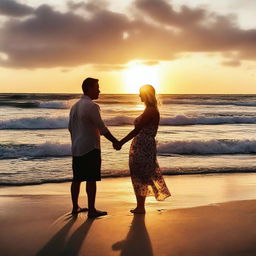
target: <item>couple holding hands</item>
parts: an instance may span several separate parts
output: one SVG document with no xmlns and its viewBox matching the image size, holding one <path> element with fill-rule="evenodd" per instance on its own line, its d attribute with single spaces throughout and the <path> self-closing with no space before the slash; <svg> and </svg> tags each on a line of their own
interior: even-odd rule
<svg viewBox="0 0 256 256">
<path fill-rule="evenodd" d="M 129 155 L 129 166 L 131 178 L 137 202 L 137 207 L 130 211 L 135 214 L 145 214 L 145 200 L 147 196 L 154 195 L 157 200 L 163 200 L 171 195 L 162 176 L 156 157 L 156 143 L 155 138 L 158 128 L 160 117 L 154 87 L 150 85 L 145 85 L 140 88 L 140 95 L 141 100 L 145 105 L 145 110 L 140 116 L 136 118 L 134 123 L 135 127 L 129 134 L 119 141 L 112 135 L 105 125 L 100 114 L 100 108 L 93 100 L 98 99 L 100 93 L 98 79 L 90 78 L 86 78 L 82 83 L 83 94 L 80 100 L 73 105 L 70 112 L 69 125 L 69 130 L 71 135 L 72 147 L 72 158 L 73 180 L 71 186 L 71 194 L 73 206 L 72 214 L 76 214 L 83 211 L 88 211 L 88 218 L 95 218 L 108 214 L 104 211 L 100 211 L 95 208 L 96 188 L 96 181 L 101 181 L 101 165 L 100 134 L 113 143 L 113 147 L 119 151 L 125 143 L 132 139 Z M 88 199 L 88 209 L 79 207 L 78 200 L 80 189 L 80 185 L 82 181 L 86 181 L 86 191 Z"/>
</svg>

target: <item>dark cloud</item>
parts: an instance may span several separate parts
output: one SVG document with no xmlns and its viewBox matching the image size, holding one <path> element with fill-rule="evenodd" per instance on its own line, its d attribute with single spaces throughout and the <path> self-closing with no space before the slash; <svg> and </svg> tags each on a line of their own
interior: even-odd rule
<svg viewBox="0 0 256 256">
<path fill-rule="evenodd" d="M 15 17 L 21 16 L 25 16 L 30 14 L 33 13 L 33 8 L 24 4 L 21 4 L 12 0 L 0 0 L 0 15 L 13 16 L 17 16 Z"/>
<path fill-rule="evenodd" d="M 164 37 L 158 29 L 151 26 L 140 21 L 132 21 L 125 15 L 112 12 L 107 10 L 98 12 L 91 17 L 87 19 L 71 12 L 62 13 L 54 10 L 49 5 L 43 5 L 36 9 L 33 16 L 21 21 L 11 20 L 5 23 L 3 28 L 0 32 L 1 36 L 0 41 L 0 52 L 6 53 L 9 57 L 9 59 L 0 63 L 5 66 L 32 68 L 37 67 L 71 66 L 75 65 L 99 63 L 100 64 L 120 64 L 125 63 L 134 58 L 148 59 L 148 52 L 157 52 L 157 58 L 161 58 L 161 51 L 156 51 L 157 42 L 151 36 Z M 125 31 L 129 34 L 128 38 L 124 40 L 122 35 Z"/>
<path fill-rule="evenodd" d="M 256 60 L 256 29 L 243 30 L 239 28 L 235 15 L 229 15 L 225 16 L 214 13 L 201 8 L 195 8 L 193 9 L 185 6 L 181 6 L 180 10 L 176 11 L 173 9 L 172 5 L 165 0 L 137 0 L 134 5 L 141 13 L 154 19 L 154 22 L 157 23 L 177 28 L 178 32 L 174 35 L 173 42 L 174 44 L 170 46 L 170 50 L 174 45 L 176 53 L 183 52 L 217 52 L 236 51 L 238 56 L 242 60 Z"/>
<path fill-rule="evenodd" d="M 183 5 L 179 11 L 175 11 L 173 8 L 167 1 L 163 0 L 137 0 L 134 4 L 136 8 L 142 11 L 154 20 L 168 25 L 176 26 L 180 27 L 192 25 L 201 22 L 205 19 L 206 15 L 206 11 L 205 10 L 200 8 L 194 9 L 192 9 L 188 7 Z"/>
<path fill-rule="evenodd" d="M 225 57 L 239 61 L 244 60 L 256 60 L 256 29 L 244 30 L 237 25 L 234 16 L 223 16 L 213 13 L 201 8 L 190 8 L 182 5 L 179 10 L 174 10 L 171 4 L 164 0 L 138 0 L 134 2 L 133 7 L 142 14 L 135 16 L 113 12 L 103 7 L 102 2 L 95 1 L 87 3 L 82 2 L 78 3 L 69 2 L 69 11 L 64 13 L 54 10 L 50 5 L 42 5 L 35 9 L 32 15 L 22 20 L 10 19 L 4 23 L 0 31 L 0 52 L 7 54 L 9 58 L 0 60 L 0 65 L 20 68 L 54 67 L 59 66 L 66 67 L 85 64 L 98 64 L 98 69 L 105 70 L 119 69 L 124 64 L 133 59 L 140 59 L 145 61 L 156 60 L 170 60 L 182 55 L 181 53 L 198 52 L 215 53 L 236 52 L 236 56 Z M 90 15 L 82 15 L 75 12 L 79 9 L 85 9 Z"/>
</svg>

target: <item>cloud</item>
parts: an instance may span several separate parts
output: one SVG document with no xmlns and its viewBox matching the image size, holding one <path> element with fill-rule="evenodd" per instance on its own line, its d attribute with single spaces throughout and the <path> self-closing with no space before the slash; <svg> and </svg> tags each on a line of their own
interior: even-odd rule
<svg viewBox="0 0 256 256">
<path fill-rule="evenodd" d="M 206 11 L 205 10 L 200 8 L 194 9 L 192 9 L 188 7 L 183 5 L 179 11 L 175 11 L 171 5 L 166 1 L 162 0 L 137 0 L 134 4 L 137 9 L 143 12 L 154 20 L 165 24 L 170 25 L 181 27 L 187 26 L 191 25 L 196 24 L 204 20 L 206 15 Z"/>
<path fill-rule="evenodd" d="M 118 71 L 123 70 L 127 68 L 127 65 L 115 64 L 95 64 L 97 65 L 93 65 L 93 66 L 96 70 L 105 72 L 112 71 Z"/>
<path fill-rule="evenodd" d="M 27 5 L 23 4 L 21 4 L 12 0 L 1 0 L 0 3 L 0 15 L 13 16 L 17 16 L 15 17 L 21 16 L 25 16 L 33 13 L 33 8 Z"/>
<path fill-rule="evenodd" d="M 228 60 L 226 61 L 222 61 L 221 64 L 225 66 L 237 67 L 241 65 L 241 62 L 238 60 Z"/>
<path fill-rule="evenodd" d="M 144 61 L 140 63 L 143 65 L 152 66 L 160 64 L 159 63 L 159 61 L 151 60 L 147 60 L 149 61 Z"/>
<path fill-rule="evenodd" d="M 114 67 L 118 68 L 133 59 L 139 59 L 143 61 L 160 60 L 171 60 L 180 56 L 184 53 L 193 53 L 198 52 L 215 53 L 236 52 L 236 61 L 256 60 L 256 29 L 250 29 L 246 30 L 239 28 L 233 15 L 224 16 L 199 8 L 192 8 L 182 5 L 179 10 L 173 8 L 171 4 L 164 0 L 136 0 L 132 5 L 141 15 L 136 15 L 132 12 L 126 14 L 110 11 L 100 0 L 87 3 L 82 2 L 78 3 L 69 2 L 69 11 L 62 13 L 47 5 L 42 5 L 37 8 L 33 9 L 33 14 L 21 20 L 11 18 L 0 27 L 0 51 L 6 58 L 0 58 L 0 65 L 8 67 L 23 68 L 58 67 L 68 67 L 86 64 L 98 65 L 99 69 L 110 70 Z M 87 11 L 90 15 L 82 15 L 76 12 L 79 8 Z M 229 60 L 232 64 L 234 57 L 230 56 Z"/>
<path fill-rule="evenodd" d="M 107 9 L 109 4 L 108 3 L 108 2 L 104 0 L 100 0 L 94 1 L 90 0 L 92 1 L 82 2 L 82 1 L 80 2 L 68 1 L 67 4 L 70 10 L 73 10 L 82 9 L 86 11 L 92 12 L 96 12 L 105 9 Z"/>
</svg>

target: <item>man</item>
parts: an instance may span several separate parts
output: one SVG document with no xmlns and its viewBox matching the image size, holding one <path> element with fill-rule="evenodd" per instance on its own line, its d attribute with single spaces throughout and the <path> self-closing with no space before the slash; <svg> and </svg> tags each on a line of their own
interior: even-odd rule
<svg viewBox="0 0 256 256">
<path fill-rule="evenodd" d="M 94 218 L 108 214 L 104 211 L 100 211 L 95 208 L 96 186 L 96 181 L 101 181 L 101 162 L 100 139 L 100 135 L 104 135 L 107 139 L 113 143 L 113 145 L 117 143 L 116 139 L 108 130 L 101 118 L 99 106 L 92 100 L 98 99 L 100 91 L 99 88 L 98 79 L 91 78 L 87 78 L 83 81 L 82 88 L 84 94 L 78 102 L 73 105 L 70 112 L 69 127 L 72 143 L 72 152 L 73 160 L 72 158 L 73 180 L 71 186 L 71 194 L 73 206 L 72 214 L 76 214 L 82 211 L 87 211 L 86 207 L 83 209 L 79 207 L 78 200 L 80 189 L 80 185 L 82 181 L 86 181 L 86 191 L 88 199 L 88 218 Z"/>
</svg>

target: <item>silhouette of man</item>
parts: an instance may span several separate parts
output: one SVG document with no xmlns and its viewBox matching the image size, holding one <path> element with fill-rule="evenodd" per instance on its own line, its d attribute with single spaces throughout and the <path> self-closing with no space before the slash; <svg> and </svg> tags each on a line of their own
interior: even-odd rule
<svg viewBox="0 0 256 256">
<path fill-rule="evenodd" d="M 112 135 L 103 122 L 100 113 L 100 108 L 93 100 L 98 99 L 100 93 L 98 79 L 90 78 L 86 78 L 82 84 L 82 89 L 84 94 L 79 101 L 76 102 L 71 108 L 69 120 L 69 130 L 71 135 L 72 147 L 72 158 L 73 180 L 71 186 L 71 194 L 73 207 L 72 214 L 76 214 L 82 211 L 87 211 L 87 208 L 82 209 L 78 204 L 78 200 L 80 189 L 80 185 L 82 181 L 86 181 L 86 190 L 88 201 L 88 218 L 94 218 L 108 214 L 104 211 L 100 211 L 95 208 L 96 188 L 96 181 L 101 181 L 101 162 L 100 139 L 100 135 L 104 136 L 115 145 L 117 142 L 116 138 Z"/>
</svg>

